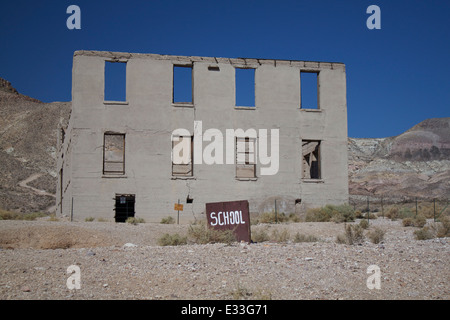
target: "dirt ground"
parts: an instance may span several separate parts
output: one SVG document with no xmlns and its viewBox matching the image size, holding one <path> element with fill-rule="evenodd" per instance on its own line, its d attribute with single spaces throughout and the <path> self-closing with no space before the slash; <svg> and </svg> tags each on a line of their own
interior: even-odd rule
<svg viewBox="0 0 450 320">
<path fill-rule="evenodd" d="M 331 222 L 306 222 L 252 226 L 252 233 L 263 230 L 270 235 L 275 230 L 289 235 L 289 239 L 283 243 L 269 241 L 249 244 L 245 243 L 168 246 L 158 246 L 158 240 L 164 233 L 186 235 L 189 225 L 145 223 L 136 225 L 107 222 L 25 221 L 0 221 L 0 299 L 199 299 L 272 299 L 276 300 L 297 299 L 417 299 L 449 300 L 450 296 L 450 238 L 415 240 L 413 234 L 415 227 L 403 227 L 401 222 L 379 218 L 371 221 L 369 230 L 378 227 L 386 231 L 383 243 L 373 244 L 367 239 L 360 245 L 349 245 L 336 243 L 336 235 L 344 233 L 344 225 Z M 315 236 L 319 241 L 295 243 L 293 239 L 296 233 Z M 70 266 L 79 266 L 79 279 L 71 280 L 76 273 L 67 272 Z M 74 283 L 79 280 L 80 289 L 68 289 L 68 279 Z M 380 286 L 370 289 L 376 282 L 372 281 L 379 274 Z M 379 271 L 374 273 L 373 266 L 377 266 Z"/>
</svg>

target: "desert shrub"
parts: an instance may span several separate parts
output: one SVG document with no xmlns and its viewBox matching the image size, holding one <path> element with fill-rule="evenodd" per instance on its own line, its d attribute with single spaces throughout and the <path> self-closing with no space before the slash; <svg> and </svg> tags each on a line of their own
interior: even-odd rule
<svg viewBox="0 0 450 320">
<path fill-rule="evenodd" d="M 130 217 L 126 219 L 126 223 L 127 223 L 131 224 L 136 225 L 140 223 L 145 223 L 145 220 L 142 218 L 132 217 Z"/>
<path fill-rule="evenodd" d="M 210 228 L 206 227 L 206 225 L 202 224 L 196 225 L 190 225 L 188 231 L 188 235 L 194 243 L 200 244 L 215 243 L 223 243 L 230 244 L 236 241 L 236 239 L 233 230 L 217 230 Z"/>
<path fill-rule="evenodd" d="M 414 235 L 417 240 L 426 240 L 434 238 L 433 232 L 428 227 L 424 227 L 420 229 L 415 231 L 414 230 Z"/>
<path fill-rule="evenodd" d="M 442 216 L 440 219 L 440 222 L 434 223 L 433 226 L 432 226 L 436 235 L 436 237 L 440 238 L 445 237 L 450 237 L 450 218 L 446 216 Z"/>
<path fill-rule="evenodd" d="M 326 212 L 320 208 L 311 208 L 309 209 L 308 209 L 305 217 L 305 221 L 308 222 L 326 222 L 330 221 L 331 217 L 332 216 L 328 216 L 328 212 Z"/>
<path fill-rule="evenodd" d="M 282 230 L 274 229 L 272 232 L 270 239 L 275 242 L 279 243 L 283 243 L 288 241 L 290 237 L 290 235 L 288 231 L 286 229 Z"/>
<path fill-rule="evenodd" d="M 165 218 L 162 218 L 160 223 L 163 224 L 173 224 L 175 223 L 175 219 L 171 216 L 169 216 Z"/>
<path fill-rule="evenodd" d="M 415 211 L 414 213 L 411 209 L 406 207 L 402 207 L 399 211 L 398 214 L 398 218 L 401 219 L 407 218 L 411 218 L 415 216 Z"/>
<path fill-rule="evenodd" d="M 327 222 L 332 221 L 337 223 L 342 222 L 349 222 L 354 221 L 355 217 L 355 213 L 353 208 L 349 205 L 345 204 L 343 205 L 327 205 L 321 208 L 316 208 L 308 209 L 305 218 L 305 222 Z"/>
<path fill-rule="evenodd" d="M 368 219 L 373 220 L 377 219 L 377 215 L 376 214 L 372 212 L 373 213 L 367 212 L 369 213 L 366 213 L 362 215 L 362 219 L 366 219 L 370 218 Z"/>
<path fill-rule="evenodd" d="M 162 236 L 162 237 L 158 239 L 158 244 L 161 246 L 172 246 L 183 245 L 187 244 L 187 237 L 184 237 L 178 234 L 178 233 L 170 235 L 170 234 L 167 233 Z"/>
<path fill-rule="evenodd" d="M 318 242 L 319 240 L 320 239 L 312 235 L 307 235 L 301 234 L 297 232 L 294 237 L 293 243 L 310 242 Z"/>
<path fill-rule="evenodd" d="M 385 215 L 386 217 L 392 220 L 396 220 L 398 218 L 399 208 L 398 206 L 392 206 L 388 208 Z"/>
<path fill-rule="evenodd" d="M 404 218 L 402 221 L 403 226 L 406 227 L 410 226 L 414 226 L 414 219 L 412 218 Z"/>
<path fill-rule="evenodd" d="M 365 229 L 369 228 L 369 222 L 365 219 L 361 219 L 363 220 L 360 220 L 359 224 L 361 228 Z"/>
<path fill-rule="evenodd" d="M 372 243 L 377 244 L 383 241 L 384 239 L 385 231 L 380 228 L 376 227 L 375 228 L 367 233 L 368 238 L 369 238 Z"/>
<path fill-rule="evenodd" d="M 92 222 L 96 219 L 93 217 L 86 217 L 85 220 L 85 222 Z"/>
<path fill-rule="evenodd" d="M 416 216 L 418 217 L 413 218 L 411 217 L 407 217 L 402 219 L 402 223 L 404 227 L 410 226 L 417 227 L 423 227 L 426 223 L 426 218 L 422 215 L 420 214 Z"/>
<path fill-rule="evenodd" d="M 343 234 L 338 235 L 336 239 L 337 243 L 353 245 L 354 244 L 361 244 L 364 240 L 364 236 L 363 229 L 361 226 L 357 225 L 350 225 L 350 224 L 345 227 L 345 233 Z"/>
<path fill-rule="evenodd" d="M 253 242 L 262 242 L 269 241 L 270 238 L 266 228 L 263 229 L 255 230 L 251 232 L 251 237 Z"/>
<path fill-rule="evenodd" d="M 47 216 L 47 214 L 40 212 L 26 213 L 22 213 L 4 210 L 0 209 L 0 220 L 25 220 L 32 221 L 36 219 L 36 218 L 43 217 Z"/>
</svg>

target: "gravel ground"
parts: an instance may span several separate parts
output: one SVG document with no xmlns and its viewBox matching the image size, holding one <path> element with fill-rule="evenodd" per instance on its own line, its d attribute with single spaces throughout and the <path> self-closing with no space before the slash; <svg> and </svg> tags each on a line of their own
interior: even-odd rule
<svg viewBox="0 0 450 320">
<path fill-rule="evenodd" d="M 269 233 L 275 229 L 288 231 L 292 239 L 297 232 L 318 237 L 320 242 L 286 243 L 267 242 L 248 244 L 244 243 L 170 246 L 164 247 L 158 246 L 157 241 L 164 233 L 187 234 L 188 225 L 167 225 L 147 223 L 136 225 L 99 222 L 0 221 L 0 299 L 244 299 L 450 299 L 450 293 L 450 238 L 445 238 L 420 241 L 413 238 L 415 228 L 402 226 L 401 221 L 392 221 L 380 218 L 371 222 L 371 228 L 378 226 L 387 232 L 381 245 L 366 241 L 361 245 L 348 245 L 335 243 L 336 236 L 344 232 L 344 224 L 326 223 L 298 223 L 252 226 L 252 232 L 264 228 Z M 68 290 L 66 283 L 68 279 L 67 268 L 73 264 L 80 268 L 81 289 Z M 381 289 L 368 289 L 367 280 L 372 274 L 366 273 L 369 265 L 377 265 L 380 269 Z"/>
</svg>

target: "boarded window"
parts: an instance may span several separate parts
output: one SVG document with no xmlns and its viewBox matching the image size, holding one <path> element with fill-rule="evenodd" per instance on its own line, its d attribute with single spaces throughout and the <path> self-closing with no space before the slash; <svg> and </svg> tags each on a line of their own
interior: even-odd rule
<svg viewBox="0 0 450 320">
<path fill-rule="evenodd" d="M 172 176 L 193 176 L 193 136 L 180 136 L 178 137 L 173 137 L 172 142 Z"/>
<path fill-rule="evenodd" d="M 256 139 L 254 138 L 244 137 L 246 138 L 236 138 L 236 178 L 256 178 L 256 164 L 255 153 L 256 155 L 255 147 Z"/>
<path fill-rule="evenodd" d="M 125 174 L 125 135 L 116 133 L 104 133 L 104 146 L 103 169 L 103 174 Z"/>
<path fill-rule="evenodd" d="M 115 62 L 105 61 L 105 82 L 104 101 L 126 101 L 126 69 L 127 63 L 123 62 Z"/>
<path fill-rule="evenodd" d="M 236 106 L 251 107 L 255 107 L 255 69 L 248 69 L 236 68 L 235 70 L 236 102 Z"/>
<path fill-rule="evenodd" d="M 302 160 L 303 158 L 302 165 L 303 166 L 302 177 L 304 179 L 321 179 L 320 160 L 320 141 L 303 140 L 302 145 Z"/>
<path fill-rule="evenodd" d="M 173 69 L 173 103 L 184 104 L 182 103 L 189 104 L 193 104 L 193 89 L 192 66 L 177 66 L 175 65 Z"/>
<path fill-rule="evenodd" d="M 301 109 L 319 109 L 319 72 L 301 72 L 300 78 L 301 94 Z"/>
</svg>

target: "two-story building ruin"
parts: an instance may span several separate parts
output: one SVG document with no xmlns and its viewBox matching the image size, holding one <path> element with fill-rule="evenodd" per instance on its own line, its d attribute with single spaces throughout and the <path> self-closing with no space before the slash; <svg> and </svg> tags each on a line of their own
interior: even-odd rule
<svg viewBox="0 0 450 320">
<path fill-rule="evenodd" d="M 185 206 L 179 218 L 183 223 L 201 217 L 205 210 L 205 203 L 236 200 L 248 200 L 251 212 L 269 212 L 275 210 L 275 199 L 278 212 L 290 213 L 327 204 L 339 204 L 348 202 L 346 77 L 345 64 L 339 63 L 262 59 L 197 57 L 88 51 L 76 51 L 73 59 L 72 110 L 68 126 L 61 129 L 59 142 L 57 199 L 58 213 L 80 220 L 90 217 L 121 221 L 131 216 L 141 217 L 150 222 L 175 214 L 174 204 L 179 202 Z M 109 72 L 118 67 L 118 75 Z M 307 91 L 306 81 L 313 82 Z M 313 103 L 305 102 L 309 94 Z M 181 98 L 177 92 L 184 92 Z"/>
</svg>

